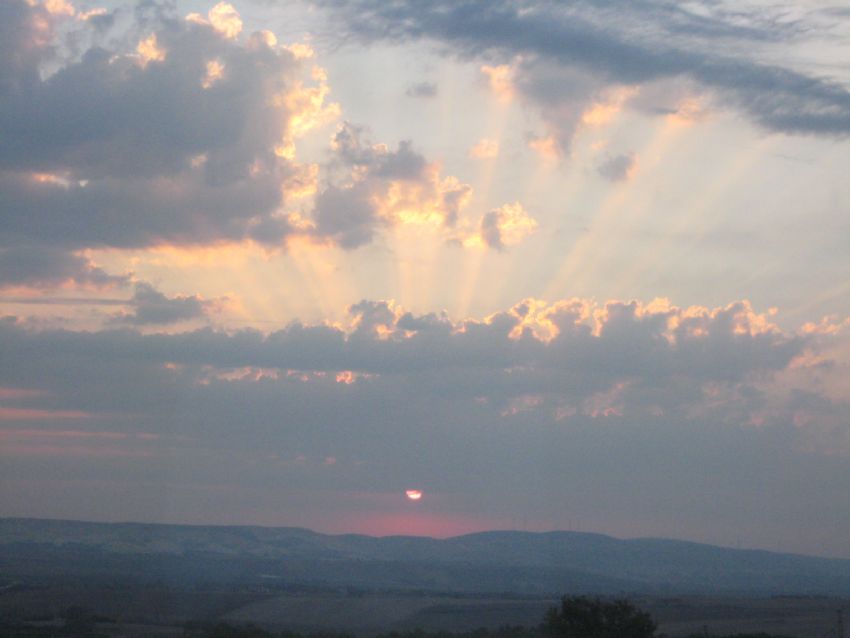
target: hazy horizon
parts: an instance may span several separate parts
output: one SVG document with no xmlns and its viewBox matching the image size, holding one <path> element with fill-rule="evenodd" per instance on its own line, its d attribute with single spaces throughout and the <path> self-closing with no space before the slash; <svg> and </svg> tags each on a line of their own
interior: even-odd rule
<svg viewBox="0 0 850 638">
<path fill-rule="evenodd" d="M 57 518 L 5 515 L 0 520 L 16 520 L 45 521 L 55 523 L 121 525 L 206 528 L 235 528 L 290 529 L 310 532 L 325 536 L 362 536 L 379 539 L 386 538 L 418 538 L 436 540 L 448 540 L 482 534 L 572 534 L 604 537 L 619 541 L 668 541 L 676 543 L 695 544 L 732 550 L 763 552 L 842 560 L 850 560 L 847 556 L 788 551 L 766 547 L 722 544 L 705 542 L 683 537 L 659 536 L 620 536 L 593 530 L 575 529 L 542 529 L 538 530 L 505 528 L 481 529 L 446 535 L 414 534 L 386 534 L 363 532 L 354 530 L 348 531 L 323 530 L 310 527 L 254 523 L 250 522 L 230 523 L 204 522 L 182 522 L 155 520 L 104 519 Z"/>
</svg>

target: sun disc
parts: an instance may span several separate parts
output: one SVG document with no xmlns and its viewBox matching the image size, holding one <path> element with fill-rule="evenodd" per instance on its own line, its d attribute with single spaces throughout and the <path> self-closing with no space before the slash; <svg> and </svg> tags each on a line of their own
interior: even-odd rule
<svg viewBox="0 0 850 638">
<path fill-rule="evenodd" d="M 413 501 L 417 501 L 421 499 L 424 493 L 420 490 L 410 489 L 412 490 L 406 490 L 405 494 L 408 499 Z"/>
</svg>

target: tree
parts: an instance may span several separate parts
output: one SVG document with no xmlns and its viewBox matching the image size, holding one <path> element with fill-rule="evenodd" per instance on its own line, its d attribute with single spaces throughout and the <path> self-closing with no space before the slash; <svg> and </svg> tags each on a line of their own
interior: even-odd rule
<svg viewBox="0 0 850 638">
<path fill-rule="evenodd" d="M 564 597 L 561 601 L 560 606 L 551 608 L 547 614 L 543 627 L 552 638 L 652 638 L 657 627 L 651 616 L 625 600 L 617 600 L 607 601 L 582 597 Z"/>
</svg>

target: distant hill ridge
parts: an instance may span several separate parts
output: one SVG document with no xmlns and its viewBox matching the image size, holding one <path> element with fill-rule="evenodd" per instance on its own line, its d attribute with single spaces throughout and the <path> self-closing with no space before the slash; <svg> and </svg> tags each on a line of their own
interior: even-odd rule
<svg viewBox="0 0 850 638">
<path fill-rule="evenodd" d="M 598 593 L 698 593 L 850 595 L 850 560 L 822 558 L 757 550 L 732 549 L 685 541 L 660 539 L 619 539 L 595 533 L 490 531 L 443 539 L 411 536 L 374 537 L 354 534 L 328 535 L 301 528 L 245 526 L 213 526 L 91 522 L 10 518 L 0 519 L 0 575 L 47 579 L 60 574 L 94 578 L 127 578 L 185 582 L 266 583 L 373 589 L 407 589 L 465 592 L 507 592 L 541 594 L 574 591 Z"/>
</svg>

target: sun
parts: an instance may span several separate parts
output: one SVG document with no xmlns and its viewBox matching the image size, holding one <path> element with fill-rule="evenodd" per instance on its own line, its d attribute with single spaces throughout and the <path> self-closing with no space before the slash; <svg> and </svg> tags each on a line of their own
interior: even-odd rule
<svg viewBox="0 0 850 638">
<path fill-rule="evenodd" d="M 405 494 L 408 499 L 412 501 L 417 501 L 421 499 L 424 493 L 420 490 L 410 489 L 411 490 L 406 490 Z"/>
</svg>

